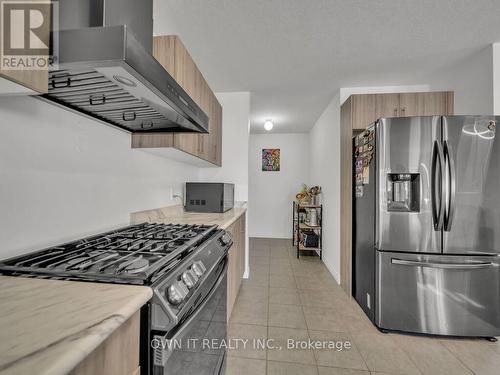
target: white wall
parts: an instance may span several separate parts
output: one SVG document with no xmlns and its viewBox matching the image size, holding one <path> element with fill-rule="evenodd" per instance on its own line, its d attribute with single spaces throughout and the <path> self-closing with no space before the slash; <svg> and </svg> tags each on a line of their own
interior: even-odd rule
<svg viewBox="0 0 500 375">
<path fill-rule="evenodd" d="M 351 94 L 387 93 L 404 92 L 445 91 L 454 91 L 454 106 L 455 114 L 492 114 L 494 110 L 494 92 L 496 87 L 498 93 L 497 98 L 500 111 L 500 45 L 494 44 L 480 50 L 454 65 L 446 67 L 432 74 L 421 82 L 415 84 L 394 86 L 356 87 L 346 87 L 340 89 L 340 103 L 344 102 Z M 494 67 L 498 68 L 496 78 L 499 82 L 494 86 Z M 494 62 L 495 52 L 497 57 L 495 66 Z"/>
<path fill-rule="evenodd" d="M 494 91 L 493 80 L 493 47 L 491 45 L 478 51 L 455 65 L 444 68 L 428 78 L 428 84 L 433 91 L 454 91 L 455 103 L 455 114 L 488 115 L 494 113 L 493 102 Z"/>
<path fill-rule="evenodd" d="M 430 91 L 431 89 L 430 85 L 426 84 L 422 84 L 418 85 L 394 86 L 379 86 L 357 87 L 346 87 L 340 89 L 340 106 L 350 95 L 359 94 L 365 94 L 388 93 L 393 93 L 416 92 L 421 92 Z"/>
<path fill-rule="evenodd" d="M 0 258 L 14 255 L 90 234 L 94 234 L 110 228 L 128 224 L 130 212 L 170 205 L 179 203 L 169 200 L 169 190 L 182 191 L 182 183 L 198 178 L 198 168 L 172 161 L 130 148 L 130 134 L 117 130 L 33 98 L 25 97 L 7 98 L 1 96 L 0 101 L 0 250 Z"/>
<path fill-rule="evenodd" d="M 291 224 L 292 216 L 291 204 L 303 183 L 308 183 L 309 175 L 309 138 L 307 134 L 274 134 L 251 134 L 249 149 L 249 236 L 254 237 L 283 238 L 292 238 Z M 265 172 L 261 170 L 261 153 L 263 148 L 280 148 L 281 170 L 277 172 Z"/>
<path fill-rule="evenodd" d="M 332 100 L 315 124 L 310 133 L 310 173 L 309 180 L 311 185 L 319 185 L 322 187 L 323 219 L 323 261 L 336 280 L 340 283 L 340 168 L 340 99 L 338 93 Z"/>
<path fill-rule="evenodd" d="M 250 98 L 250 93 L 246 92 L 229 92 L 227 93 L 217 93 L 216 95 L 223 108 L 222 157 L 222 168 L 208 168 L 200 170 L 200 180 L 214 182 L 226 182 L 235 184 L 235 201 L 248 201 L 248 154 L 249 132 Z"/>
</svg>

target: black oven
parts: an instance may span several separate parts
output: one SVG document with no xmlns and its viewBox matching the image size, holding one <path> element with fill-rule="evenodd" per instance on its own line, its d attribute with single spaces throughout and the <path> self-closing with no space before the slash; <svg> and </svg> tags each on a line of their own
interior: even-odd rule
<svg viewBox="0 0 500 375">
<path fill-rule="evenodd" d="M 198 374 L 219 375 L 224 373 L 226 338 L 226 282 L 228 251 L 233 242 L 230 234 L 214 225 L 204 225 L 140 223 L 9 259 L 0 262 L 0 273 L 8 275 L 50 278 L 69 280 L 102 282 L 143 285 L 150 287 L 154 291 L 151 300 L 141 308 L 140 367 L 142 375 L 161 374 Z"/>
<path fill-rule="evenodd" d="M 150 340 L 152 371 L 153 375 L 186 375 L 190 374 L 205 375 L 225 375 L 227 334 L 227 268 L 228 258 L 226 254 L 214 268 L 205 281 L 203 297 L 198 299 L 181 319 L 175 328 L 168 332 L 151 332 Z"/>
</svg>

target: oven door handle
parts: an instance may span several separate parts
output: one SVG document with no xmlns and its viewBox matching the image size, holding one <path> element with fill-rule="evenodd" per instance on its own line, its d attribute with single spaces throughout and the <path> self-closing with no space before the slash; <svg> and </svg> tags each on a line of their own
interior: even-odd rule
<svg viewBox="0 0 500 375">
<path fill-rule="evenodd" d="M 175 341 L 183 334 L 186 329 L 197 317 L 215 293 L 223 280 L 227 272 L 228 266 L 227 258 L 225 258 L 225 262 L 223 270 L 217 281 L 210 292 L 205 298 L 203 302 L 199 305 L 195 312 L 186 320 L 182 324 L 182 325 L 172 338 L 167 338 L 166 334 L 165 338 L 171 341 Z"/>
</svg>

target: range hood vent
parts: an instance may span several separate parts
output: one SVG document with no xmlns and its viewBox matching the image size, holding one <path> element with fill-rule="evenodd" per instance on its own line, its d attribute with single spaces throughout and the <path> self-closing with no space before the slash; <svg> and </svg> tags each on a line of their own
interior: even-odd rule
<svg viewBox="0 0 500 375">
<path fill-rule="evenodd" d="M 46 100 L 127 131 L 134 132 L 195 132 L 208 133 L 208 117 L 173 78 L 149 52 L 150 46 L 139 42 L 127 25 L 108 26 L 105 22 L 104 26 L 79 28 L 75 30 L 63 30 L 58 32 L 59 46 L 58 68 L 49 70 L 49 84 L 48 93 L 42 96 Z M 115 4 L 113 10 L 118 11 L 120 3 L 114 0 L 107 2 L 79 2 L 68 0 L 61 16 L 67 23 L 75 4 L 91 5 L 100 4 L 97 9 L 110 11 L 105 4 Z M 76 22 L 77 27 L 89 25 L 90 21 L 86 20 L 83 24 Z M 140 32 L 141 38 L 145 39 L 145 33 Z M 129 14 L 125 12 L 122 18 Z"/>
</svg>

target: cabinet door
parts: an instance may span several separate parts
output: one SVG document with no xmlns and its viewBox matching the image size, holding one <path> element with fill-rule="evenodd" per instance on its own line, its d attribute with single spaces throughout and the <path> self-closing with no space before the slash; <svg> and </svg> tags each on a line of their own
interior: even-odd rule
<svg viewBox="0 0 500 375">
<path fill-rule="evenodd" d="M 175 64 L 175 79 L 179 84 L 193 100 L 194 102 L 199 104 L 201 99 L 200 88 L 202 77 L 194 61 L 180 39 L 176 36 L 175 43 L 175 50 L 174 54 Z"/>
<path fill-rule="evenodd" d="M 220 167 L 222 163 L 222 130 L 223 112 L 222 107 L 214 94 L 212 106 L 213 123 L 213 132 L 211 135 L 210 151 L 210 155 L 209 160 Z"/>
<path fill-rule="evenodd" d="M 158 61 L 169 74 L 176 79 L 175 60 L 175 45 L 177 37 L 175 36 L 157 36 L 153 38 L 153 54 L 154 58 Z"/>
<path fill-rule="evenodd" d="M 376 118 L 387 118 L 396 117 L 400 116 L 399 107 L 399 94 L 375 94 L 376 106 Z"/>
<path fill-rule="evenodd" d="M 44 94 L 48 92 L 48 83 L 49 79 L 48 70 L 48 63 L 45 67 L 34 70 L 10 70 L 0 67 L 0 95 L 25 95 Z M 36 35 L 44 44 L 49 45 L 50 33 L 52 27 L 50 21 L 52 14 L 44 14 L 42 17 L 42 24 L 37 26 L 37 30 Z M 37 54 L 49 61 L 48 48 L 44 54 L 44 50 Z M 13 35 L 11 36 L 21 40 L 26 37 L 22 35 Z M 3 32 L 3 18 L 0 23 Z M 28 1 L 33 3 L 37 1 Z M 2 17 L 8 18 L 2 14 Z M 21 31 L 23 30 L 23 26 L 21 26 Z M 14 32 L 14 27 L 11 31 Z M 2 38 L 5 36 L 2 33 Z"/>
<path fill-rule="evenodd" d="M 239 244 L 240 250 L 240 283 L 241 285 L 241 280 L 245 271 L 245 256 L 246 234 L 246 218 L 244 213 L 240 218 L 239 220 L 240 226 L 240 246 Z"/>
<path fill-rule="evenodd" d="M 200 135 L 199 142 L 199 149 L 200 157 L 211 162 L 215 162 L 211 158 L 211 147 L 213 135 L 214 121 L 213 105 L 214 95 L 204 79 L 201 85 L 200 84 L 201 92 L 200 108 L 206 113 L 209 118 L 209 134 Z"/>
<path fill-rule="evenodd" d="M 174 77 L 179 84 L 193 100 L 196 104 L 200 105 L 201 99 L 201 89 L 200 89 L 203 78 L 196 65 L 183 44 L 179 38 L 175 37 L 175 43 L 174 60 L 175 72 Z M 174 147 L 193 155 L 203 158 L 201 138 L 201 134 L 185 133 L 176 133 L 174 137 Z"/>
<path fill-rule="evenodd" d="M 48 93 L 48 70 L 42 70 L 33 71 L 23 70 L 14 70 L 8 71 L 4 70 L 0 70 L 0 95 L 23 95 L 21 94 L 31 95 L 39 93 Z"/>
<path fill-rule="evenodd" d="M 233 242 L 233 246 L 229 249 L 228 258 L 227 283 L 227 320 L 229 321 L 236 297 L 237 297 L 236 292 L 235 282 L 237 275 L 237 242 Z M 225 230 L 229 233 L 234 240 L 236 236 L 235 223 L 234 223 Z"/>
<path fill-rule="evenodd" d="M 93 375 L 97 374 L 116 375 L 125 375 L 130 374 L 135 375 L 136 371 L 139 366 L 140 346 L 140 328 L 141 324 L 140 311 L 138 311 L 119 327 L 102 343 L 72 370 L 67 374 L 72 375 Z"/>
<path fill-rule="evenodd" d="M 449 96 L 453 93 L 445 92 L 422 92 L 420 93 L 404 93 L 400 94 L 400 113 L 401 117 L 418 116 L 443 115 L 452 114 L 453 108 L 449 108 Z"/>
<path fill-rule="evenodd" d="M 352 95 L 351 97 L 353 110 L 352 111 L 352 129 L 365 129 L 369 124 L 373 122 L 377 119 L 376 112 L 376 95 L 364 94 L 362 95 Z"/>
<path fill-rule="evenodd" d="M 200 150 L 201 146 L 200 141 L 200 134 L 194 134 L 174 133 L 174 147 L 185 152 L 193 155 L 198 157 L 202 157 Z"/>
</svg>

